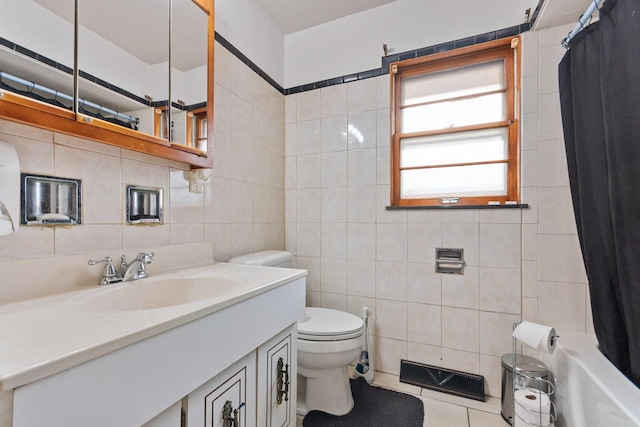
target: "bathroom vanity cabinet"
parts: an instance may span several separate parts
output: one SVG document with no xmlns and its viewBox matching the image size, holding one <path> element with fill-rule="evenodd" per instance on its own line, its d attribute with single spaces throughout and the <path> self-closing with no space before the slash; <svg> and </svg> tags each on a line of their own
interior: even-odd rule
<svg viewBox="0 0 640 427">
<path fill-rule="evenodd" d="M 297 348 L 296 344 L 297 324 L 294 328 L 275 337 L 258 350 L 258 385 L 259 391 L 264 393 L 264 398 L 258 397 L 258 426 L 267 426 L 280 427 L 296 425 L 297 358 Z"/>
<path fill-rule="evenodd" d="M 186 426 L 191 427 L 196 426 L 203 427 L 246 427 L 254 425 L 256 413 L 256 354 L 252 352 L 222 373 L 191 393 L 186 400 L 188 407 Z"/>
<path fill-rule="evenodd" d="M 296 321 L 304 315 L 305 297 L 305 271 L 289 269 L 288 278 L 273 283 L 259 291 L 239 290 L 228 300 L 219 302 L 216 308 L 207 307 L 182 315 L 179 326 L 167 327 L 153 310 L 131 313 L 91 313 L 101 319 L 103 327 L 108 327 L 109 316 L 127 316 L 144 319 L 148 327 L 142 337 L 136 331 L 119 339 L 132 342 L 111 351 L 112 343 L 93 344 L 104 354 L 79 364 L 74 363 L 72 355 L 57 363 L 70 365 L 57 373 L 27 382 L 13 389 L 13 427 L 52 426 L 147 426 L 152 427 L 207 426 L 238 427 L 295 425 L 296 373 Z M 231 278 L 239 279 L 246 266 L 227 267 Z M 68 334 L 89 326 L 76 324 L 71 317 L 67 321 Z M 249 268 L 254 277 L 260 277 L 260 273 L 271 274 L 265 268 Z M 230 420 L 225 424 L 225 411 L 233 418 L 237 409 L 238 424 Z M 53 344 L 42 342 L 44 348 Z M 102 331 L 95 333 L 98 340 Z"/>
<path fill-rule="evenodd" d="M 238 427 L 267 426 L 278 427 L 295 426 L 295 396 L 291 396 L 291 391 L 296 390 L 295 351 L 295 326 L 287 329 L 240 360 L 222 373 L 206 383 L 190 394 L 185 400 L 187 408 L 186 427 Z M 226 420 L 233 420 L 231 424 Z"/>
</svg>

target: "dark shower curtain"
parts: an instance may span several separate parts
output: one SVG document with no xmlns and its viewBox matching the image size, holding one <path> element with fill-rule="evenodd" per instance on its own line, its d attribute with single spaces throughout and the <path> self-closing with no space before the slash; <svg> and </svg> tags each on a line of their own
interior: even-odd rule
<svg viewBox="0 0 640 427">
<path fill-rule="evenodd" d="M 580 32 L 574 39 L 559 66 L 560 101 L 572 199 L 580 242 L 588 278 L 594 326 L 600 349 L 618 368 L 640 388 L 640 0 L 605 0 L 600 11 L 600 20 Z"/>
</svg>

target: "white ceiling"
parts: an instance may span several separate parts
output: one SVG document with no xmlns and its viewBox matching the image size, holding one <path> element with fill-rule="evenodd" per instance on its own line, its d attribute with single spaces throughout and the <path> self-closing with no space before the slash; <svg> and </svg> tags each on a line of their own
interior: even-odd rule
<svg viewBox="0 0 640 427">
<path fill-rule="evenodd" d="M 350 15 L 380 6 L 385 4 L 392 3 L 399 0 L 257 0 L 258 2 L 284 34 L 287 34 L 299 31 Z"/>
<path fill-rule="evenodd" d="M 544 0 L 540 13 L 534 27 L 537 30 L 570 23 L 577 23 L 579 18 L 586 10 L 589 5 L 593 0 Z M 597 19 L 598 14 L 596 13 L 592 16 Z"/>
<path fill-rule="evenodd" d="M 256 0 L 285 35 L 302 30 L 386 4 L 395 2 L 400 0 Z M 541 29 L 577 21 L 580 16 L 586 9 L 592 0 L 531 0 L 526 2 L 533 13 L 540 2 L 541 12 L 538 17 L 536 28 Z M 473 3 L 479 0 L 468 0 Z"/>
</svg>

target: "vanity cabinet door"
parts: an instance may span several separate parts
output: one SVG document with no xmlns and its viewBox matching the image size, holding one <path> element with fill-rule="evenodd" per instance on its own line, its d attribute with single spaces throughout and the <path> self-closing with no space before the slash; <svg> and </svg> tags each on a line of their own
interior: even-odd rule
<svg viewBox="0 0 640 427">
<path fill-rule="evenodd" d="M 295 324 L 282 332 L 258 348 L 258 426 L 275 427 L 295 426 L 296 397 L 297 357 L 295 342 L 296 333 Z"/>
<path fill-rule="evenodd" d="M 186 426 L 191 427 L 256 427 L 256 355 L 255 350 L 221 373 L 188 395 L 187 402 L 187 411 Z"/>
</svg>

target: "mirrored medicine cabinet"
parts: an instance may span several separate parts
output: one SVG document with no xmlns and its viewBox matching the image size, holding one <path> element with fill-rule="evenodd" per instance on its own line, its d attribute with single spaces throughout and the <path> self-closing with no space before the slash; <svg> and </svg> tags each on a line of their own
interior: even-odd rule
<svg viewBox="0 0 640 427">
<path fill-rule="evenodd" d="M 213 80 L 214 0 L 7 0 L 0 18 L 0 118 L 24 123 L 190 164 L 193 168 L 211 168 L 211 139 L 213 121 Z"/>
</svg>

